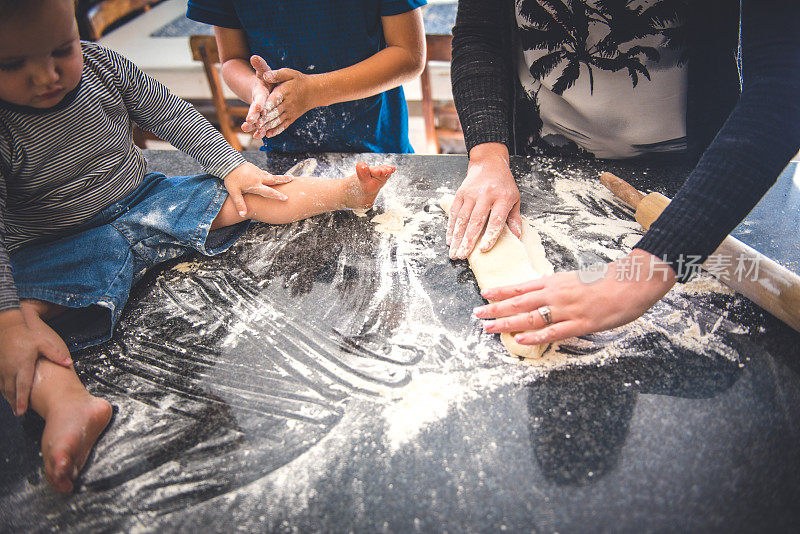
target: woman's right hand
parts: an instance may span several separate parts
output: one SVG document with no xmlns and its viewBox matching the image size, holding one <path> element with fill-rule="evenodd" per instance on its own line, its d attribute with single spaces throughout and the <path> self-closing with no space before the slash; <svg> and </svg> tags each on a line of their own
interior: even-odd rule
<svg viewBox="0 0 800 534">
<path fill-rule="evenodd" d="M 470 160 L 467 175 L 457 192 L 450 212 L 447 233 L 447 243 L 450 248 L 450 259 L 465 259 L 474 248 L 488 219 L 488 225 L 485 233 L 486 237 L 480 251 L 486 252 L 492 248 L 501 234 L 504 224 L 508 223 L 509 228 L 518 238 L 521 233 L 520 194 L 509 166 L 508 148 L 500 143 L 485 143 L 471 148 L 469 156 Z"/>
<path fill-rule="evenodd" d="M 265 81 L 264 75 L 271 70 L 265 60 L 261 57 L 257 55 L 252 55 L 249 62 L 255 71 L 255 79 L 253 83 L 249 110 L 244 123 L 240 126 L 245 133 L 252 133 L 253 138 L 257 139 L 261 139 L 265 136 L 271 122 L 278 117 L 272 105 L 267 102 L 268 97 L 274 85 Z"/>
</svg>

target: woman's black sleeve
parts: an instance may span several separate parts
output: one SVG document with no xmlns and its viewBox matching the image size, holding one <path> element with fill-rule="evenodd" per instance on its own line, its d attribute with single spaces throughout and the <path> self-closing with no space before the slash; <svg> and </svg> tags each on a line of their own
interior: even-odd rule
<svg viewBox="0 0 800 534">
<path fill-rule="evenodd" d="M 513 86 L 509 41 L 514 28 L 510 27 L 511 18 L 507 16 L 507 0 L 460 0 L 453 35 L 453 43 L 451 72 L 452 86 L 455 103 L 464 132 L 467 149 L 482 143 L 493 142 L 505 143 L 512 151 L 511 118 Z"/>
<path fill-rule="evenodd" d="M 737 104 L 671 203 L 654 223 L 636 247 L 667 260 L 678 273 L 678 281 L 687 281 L 691 274 L 691 269 L 681 273 L 681 262 L 694 257 L 703 262 L 744 218 L 772 185 L 800 146 L 800 33 L 795 26 L 800 17 L 800 3 L 781 0 L 743 0 L 741 36 L 742 48 L 742 92 Z"/>
</svg>

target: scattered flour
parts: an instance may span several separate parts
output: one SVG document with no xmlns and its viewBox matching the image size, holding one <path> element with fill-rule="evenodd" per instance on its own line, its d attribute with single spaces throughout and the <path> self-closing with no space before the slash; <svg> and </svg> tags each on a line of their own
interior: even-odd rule
<svg viewBox="0 0 800 534">
<path fill-rule="evenodd" d="M 550 348 L 542 358 L 522 361 L 509 357 L 496 336 L 483 333 L 477 320 L 471 334 L 459 338 L 440 323 L 422 283 L 428 261 L 447 254 L 443 245 L 440 250 L 431 244 L 430 232 L 445 233 L 444 213 L 430 204 L 430 199 L 409 199 L 407 181 L 399 168 L 380 196 L 383 211 L 370 219 L 382 235 L 376 256 L 378 284 L 371 299 L 379 304 L 397 291 L 398 281 L 405 290 L 402 311 L 402 323 L 395 326 L 394 336 L 385 342 L 392 349 L 386 356 L 389 361 L 399 361 L 407 347 L 418 347 L 427 351 L 422 360 L 412 368 L 410 379 L 403 387 L 375 386 L 368 388 L 379 396 L 363 397 L 362 389 L 349 391 L 350 397 L 379 403 L 379 413 L 385 424 L 385 445 L 393 453 L 414 442 L 420 433 L 472 400 L 490 394 L 503 386 L 525 383 L 564 367 L 601 365 L 624 357 L 627 341 L 657 332 L 667 337 L 674 345 L 699 353 L 718 353 L 735 361 L 737 355 L 724 341 L 721 332 L 744 333 L 723 314 L 713 318 L 713 324 L 692 312 L 692 299 L 713 292 L 728 294 L 733 292 L 714 279 L 699 277 L 687 284 L 677 285 L 668 297 L 669 302 L 658 305 L 638 320 L 593 339 L 571 339 Z M 586 203 L 600 199 L 618 205 L 612 195 L 596 181 L 557 177 L 552 183 L 557 200 L 547 202 L 556 208 L 528 215 L 534 227 L 572 255 L 588 250 L 606 258 L 621 257 L 641 236 L 641 229 L 636 221 L 588 209 Z M 321 468 L 313 463 L 335 461 L 330 452 L 322 453 L 323 443 L 336 441 L 342 426 L 340 422 L 334 432 L 300 458 L 269 476 L 276 487 L 312 484 L 311 473 Z M 232 325 L 225 342 L 226 349 L 234 349 L 237 336 L 255 328 L 245 325 Z M 245 323 L 286 320 L 275 316 L 275 310 L 263 310 L 258 316 L 245 314 Z M 434 347 L 447 345 L 448 359 L 436 360 Z M 340 166 L 343 173 L 352 172 L 352 165 L 345 162 Z M 452 192 L 445 188 L 438 188 L 437 193 Z M 373 372 L 365 366 L 361 372 Z M 331 373 L 341 372 L 330 366 Z"/>
<path fill-rule="evenodd" d="M 510 357 L 496 336 L 484 333 L 479 322 L 455 332 L 442 325 L 441 311 L 434 305 L 424 283 L 431 261 L 447 257 L 443 237 L 446 215 L 430 206 L 430 199 L 410 195 L 409 182 L 399 167 L 380 197 L 382 212 L 371 219 L 380 235 L 374 260 L 375 282 L 364 312 L 377 323 L 376 331 L 393 332 L 382 344 L 390 349 L 379 358 L 355 357 L 340 365 L 311 345 L 299 346 L 304 359 L 286 363 L 297 377 L 311 376 L 310 368 L 324 369 L 324 375 L 336 377 L 333 387 L 315 382 L 314 387 L 331 396 L 330 404 L 343 414 L 326 434 L 290 461 L 240 490 L 245 493 L 270 496 L 266 506 L 275 511 L 307 509 L 319 480 L 346 463 L 359 447 L 385 448 L 388 457 L 414 444 L 420 435 L 471 402 L 487 397 L 505 387 L 520 387 L 563 367 L 601 365 L 624 358 L 628 342 L 654 333 L 661 334 L 672 344 L 700 354 L 715 353 L 736 361 L 738 354 L 725 343 L 724 333 L 744 334 L 743 329 L 728 319 L 725 311 L 711 318 L 696 312 L 696 300 L 712 291 L 729 295 L 733 292 L 714 279 L 700 278 L 674 288 L 663 302 L 635 322 L 595 337 L 572 339 L 550 348 L 541 359 L 519 361 Z M 552 184 L 556 199 L 551 194 L 528 216 L 539 232 L 564 249 L 560 252 L 548 251 L 548 255 L 558 254 L 575 255 L 587 250 L 609 259 L 626 253 L 642 234 L 636 222 L 587 209 L 587 198 L 616 202 L 610 193 L 596 181 L 556 176 Z M 284 302 L 274 304 L 259 295 L 232 304 L 229 317 L 212 319 L 197 332 L 225 331 L 221 362 L 228 351 L 239 351 L 248 337 L 268 343 L 269 339 L 259 338 L 265 323 L 298 325 Z M 303 434 L 303 422 L 275 415 L 281 426 L 273 444 L 264 442 L 262 447 L 279 447 Z M 383 442 L 363 422 L 363 418 L 376 418 L 384 428 Z M 196 272 L 200 262 L 183 262 L 172 269 L 181 273 Z M 352 157 L 338 164 L 342 175 L 352 174 L 356 159 Z M 409 376 L 406 382 L 387 383 L 371 380 L 375 377 Z M 272 399 L 295 402 L 295 397 L 281 398 L 278 390 L 269 392 Z M 420 360 L 408 363 L 407 352 L 420 351 Z M 212 302 L 191 302 L 199 310 L 206 310 Z M 301 162 L 294 171 L 306 173 L 309 163 Z M 472 291 L 471 284 L 459 284 L 455 291 Z M 380 330 L 381 321 L 393 321 L 391 328 Z M 280 244 L 264 244 L 271 255 Z M 177 397 L 165 402 L 162 408 L 169 408 Z M 438 188 L 437 194 L 448 192 L 448 188 Z M 223 497 L 233 498 L 239 489 Z M 400 289 L 403 298 L 395 298 Z"/>
<path fill-rule="evenodd" d="M 181 262 L 172 267 L 173 270 L 183 273 L 191 273 L 195 272 L 200 268 L 201 264 L 200 262 Z"/>
<path fill-rule="evenodd" d="M 693 278 L 688 282 L 684 284 L 677 284 L 672 290 L 687 295 L 707 294 L 713 292 L 730 295 L 735 293 L 732 289 L 724 285 L 717 279 L 704 273 Z"/>
<path fill-rule="evenodd" d="M 396 396 L 384 407 L 383 414 L 387 427 L 386 436 L 390 450 L 395 451 L 408 442 L 412 440 L 427 426 L 446 417 L 452 406 L 475 393 L 455 376 L 437 373 L 426 373 L 415 376 L 409 385 L 396 392 Z"/>
</svg>

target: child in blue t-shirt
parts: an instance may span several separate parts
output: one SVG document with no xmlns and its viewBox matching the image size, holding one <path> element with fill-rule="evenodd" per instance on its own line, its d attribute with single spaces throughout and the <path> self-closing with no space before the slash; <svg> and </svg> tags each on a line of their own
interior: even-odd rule
<svg viewBox="0 0 800 534">
<path fill-rule="evenodd" d="M 289 2 L 274 0 L 189 0 L 188 18 L 214 25 L 225 82 L 240 98 L 251 105 L 242 130 L 264 140 L 263 150 L 289 152 L 368 152 L 409 153 L 413 151 L 408 139 L 408 114 L 401 84 L 417 77 L 423 69 L 426 52 L 421 10 L 426 0 L 296 0 Z"/>
</svg>

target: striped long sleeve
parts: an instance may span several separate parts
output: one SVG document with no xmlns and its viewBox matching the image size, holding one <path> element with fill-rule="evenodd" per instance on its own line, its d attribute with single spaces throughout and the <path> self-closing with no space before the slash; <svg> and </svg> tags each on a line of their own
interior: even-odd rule
<svg viewBox="0 0 800 534">
<path fill-rule="evenodd" d="M 1 163 L 0 166 L 0 312 L 19 307 L 19 301 L 10 263 L 9 254 L 5 246 L 5 227 L 3 213 L 5 212 L 6 200 L 6 183 Z"/>
<path fill-rule="evenodd" d="M 121 97 L 132 119 L 143 129 L 148 130 L 198 161 L 210 174 L 223 178 L 231 171 L 246 160 L 228 144 L 219 132 L 188 103 L 174 95 L 158 81 L 145 74 L 130 61 L 117 53 L 107 49 L 102 49 L 115 69 Z"/>
</svg>

